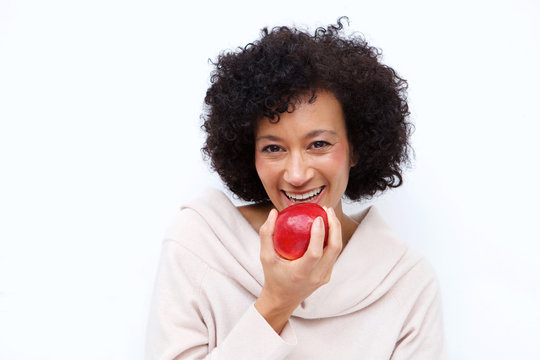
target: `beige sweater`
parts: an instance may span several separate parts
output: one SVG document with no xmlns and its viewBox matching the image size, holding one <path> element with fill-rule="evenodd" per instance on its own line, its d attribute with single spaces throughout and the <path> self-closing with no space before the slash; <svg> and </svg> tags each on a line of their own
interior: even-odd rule
<svg viewBox="0 0 540 360">
<path fill-rule="evenodd" d="M 298 307 L 280 335 L 275 333 L 253 306 L 262 288 L 264 277 L 259 258 L 259 236 L 222 192 L 213 189 L 204 197 L 184 206 L 173 220 L 165 235 L 147 332 L 146 359 L 250 359 L 424 359 L 428 360 L 445 359 L 439 287 L 434 271 L 427 261 L 399 241 L 385 223 L 376 208 L 370 207 L 352 218 L 360 219 L 368 212 L 336 262 L 330 282 L 317 290 Z"/>
</svg>

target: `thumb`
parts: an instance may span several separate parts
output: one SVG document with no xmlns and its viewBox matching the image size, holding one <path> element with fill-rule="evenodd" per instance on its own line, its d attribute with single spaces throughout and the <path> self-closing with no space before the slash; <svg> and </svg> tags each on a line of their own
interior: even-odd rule
<svg viewBox="0 0 540 360">
<path fill-rule="evenodd" d="M 272 209 L 269 214 L 265 222 L 261 227 L 259 231 L 260 238 L 261 242 L 261 253 L 274 253 L 273 246 L 273 237 L 276 219 L 278 213 L 276 209 Z"/>
<path fill-rule="evenodd" d="M 324 223 L 322 217 L 318 216 L 312 224 L 311 231 L 311 235 L 310 242 L 307 249 L 306 254 L 310 256 L 307 256 L 312 259 L 317 261 L 323 254 L 323 247 L 325 232 Z"/>
</svg>

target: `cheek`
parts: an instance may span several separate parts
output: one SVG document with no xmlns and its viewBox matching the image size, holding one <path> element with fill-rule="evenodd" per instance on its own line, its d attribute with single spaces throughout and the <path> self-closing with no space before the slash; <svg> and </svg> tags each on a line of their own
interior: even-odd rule
<svg viewBox="0 0 540 360">
<path fill-rule="evenodd" d="M 263 185 L 266 185 L 267 183 L 272 181 L 272 179 L 271 179 L 273 171 L 269 163 L 265 159 L 258 156 L 256 156 L 255 159 L 255 165 L 257 173 Z"/>
<path fill-rule="evenodd" d="M 334 149 L 329 155 L 327 159 L 328 161 L 328 165 L 334 172 L 338 172 L 341 169 L 347 169 L 347 173 L 350 167 L 350 163 L 348 147 L 338 144 Z"/>
<path fill-rule="evenodd" d="M 264 167 L 263 162 L 257 155 L 255 158 L 255 165 L 257 173 L 260 179 L 262 180 L 261 172 L 264 172 Z"/>
</svg>

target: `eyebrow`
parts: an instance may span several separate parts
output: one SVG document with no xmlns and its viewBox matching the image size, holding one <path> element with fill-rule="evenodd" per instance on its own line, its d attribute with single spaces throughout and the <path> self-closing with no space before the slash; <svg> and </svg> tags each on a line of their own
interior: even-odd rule
<svg viewBox="0 0 540 360">
<path fill-rule="evenodd" d="M 331 135 L 337 135 L 337 133 L 332 130 L 318 129 L 310 132 L 303 137 L 307 139 L 315 137 L 323 133 L 327 133 Z M 279 141 L 282 139 L 278 137 L 273 135 L 263 135 L 256 138 L 255 141 L 257 141 L 265 139 L 272 141 Z"/>
</svg>

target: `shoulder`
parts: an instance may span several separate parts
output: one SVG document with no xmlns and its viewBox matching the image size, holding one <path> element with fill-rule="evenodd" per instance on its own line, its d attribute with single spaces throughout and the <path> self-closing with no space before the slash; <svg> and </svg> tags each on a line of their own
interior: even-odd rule
<svg viewBox="0 0 540 360">
<path fill-rule="evenodd" d="M 166 230 L 164 240 L 171 241 L 181 246 L 210 264 L 216 264 L 220 259 L 229 255 L 236 258 L 250 257 L 258 251 L 259 242 L 258 235 L 236 207 L 223 192 L 216 190 L 209 190 L 203 195 L 185 203 L 173 217 Z"/>
<path fill-rule="evenodd" d="M 404 241 L 390 227 L 379 210 L 374 205 L 352 217 L 361 220 L 351 242 L 351 250 L 355 250 L 355 258 L 360 264 L 362 272 L 380 280 L 379 288 L 391 291 L 395 297 L 404 301 L 418 297 L 423 292 L 428 291 L 434 293 L 438 291 L 438 282 L 436 272 L 427 258 Z"/>
<path fill-rule="evenodd" d="M 187 239 L 191 235 L 204 233 L 209 226 L 204 217 L 199 213 L 193 209 L 189 208 L 181 208 L 170 220 L 165 232 L 164 239 L 174 241 L 178 243 L 183 243 L 182 239 Z"/>
<path fill-rule="evenodd" d="M 434 302 L 440 301 L 440 286 L 436 271 L 430 261 L 422 254 L 416 250 L 407 246 L 403 256 L 396 265 L 396 269 L 398 276 L 394 285 L 390 291 L 394 299 L 399 302 L 404 309 L 408 309 L 416 311 L 420 308 L 428 309 Z"/>
<path fill-rule="evenodd" d="M 207 189 L 205 192 L 184 203 L 170 220 L 165 232 L 164 238 L 185 245 L 185 243 L 193 243 L 193 237 L 199 238 L 210 236 L 224 232 L 242 217 L 230 200 L 223 192 L 215 189 Z"/>
<path fill-rule="evenodd" d="M 403 262 L 408 264 L 409 269 L 403 276 L 402 282 L 408 290 L 407 292 L 408 296 L 414 297 L 415 293 L 418 297 L 422 293 L 428 292 L 434 294 L 439 291 L 439 284 L 436 272 L 430 261 L 424 256 L 415 250 L 408 248 L 407 253 L 403 260 Z"/>
</svg>

